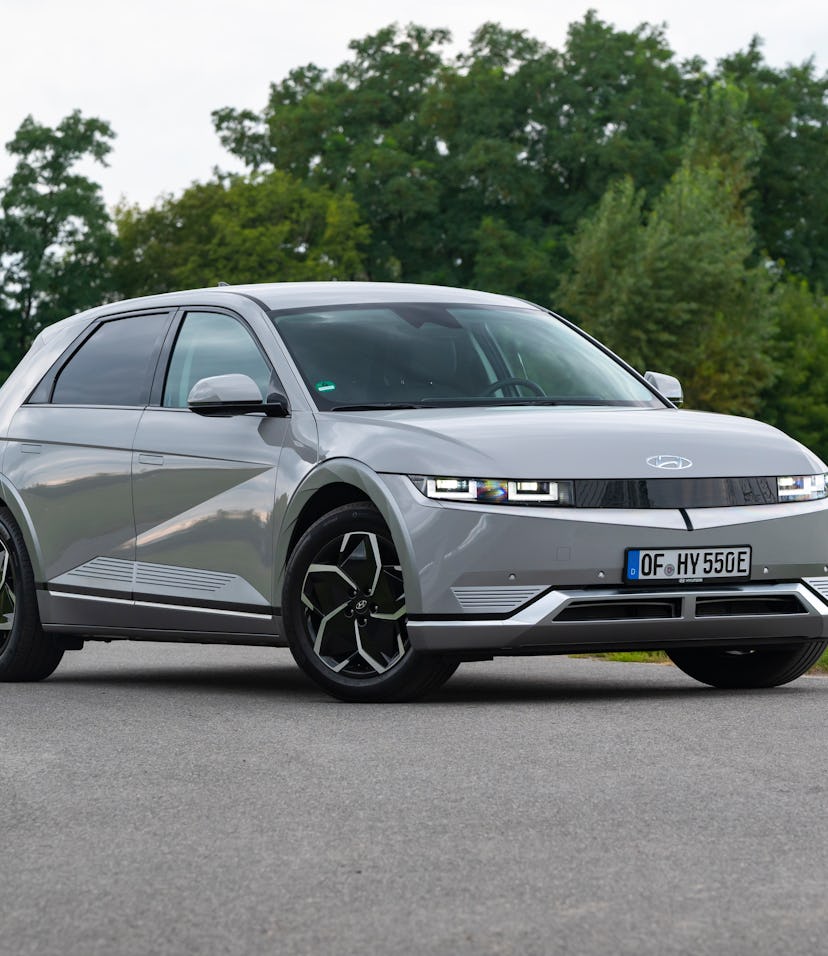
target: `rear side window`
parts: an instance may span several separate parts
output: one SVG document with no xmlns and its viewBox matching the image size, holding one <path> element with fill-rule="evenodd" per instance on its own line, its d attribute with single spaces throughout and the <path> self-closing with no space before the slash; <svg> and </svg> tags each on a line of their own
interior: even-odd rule
<svg viewBox="0 0 828 956">
<path fill-rule="evenodd" d="M 52 395 L 52 403 L 73 405 L 145 406 L 149 400 L 152 376 L 163 336 L 169 321 L 169 313 L 157 313 L 106 322 L 100 325 L 75 353 L 57 376 Z"/>
</svg>

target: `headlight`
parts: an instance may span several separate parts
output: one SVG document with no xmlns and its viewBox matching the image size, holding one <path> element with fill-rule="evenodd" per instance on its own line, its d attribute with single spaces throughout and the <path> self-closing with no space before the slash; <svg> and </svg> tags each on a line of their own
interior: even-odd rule
<svg viewBox="0 0 828 956">
<path fill-rule="evenodd" d="M 565 481 L 526 479 L 515 480 L 497 479 L 433 477 L 411 475 L 410 479 L 422 494 L 432 499 L 512 505 L 522 504 L 568 506 L 573 504 L 573 481 Z"/>
<path fill-rule="evenodd" d="M 828 493 L 826 489 L 826 477 L 823 473 L 818 475 L 794 476 L 777 477 L 777 494 L 780 502 L 806 501 L 825 498 Z"/>
</svg>

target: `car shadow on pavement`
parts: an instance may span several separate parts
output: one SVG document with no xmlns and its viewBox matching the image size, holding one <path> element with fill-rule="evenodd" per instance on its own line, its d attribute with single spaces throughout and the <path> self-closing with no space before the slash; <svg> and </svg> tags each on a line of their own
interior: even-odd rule
<svg viewBox="0 0 828 956">
<path fill-rule="evenodd" d="M 136 688 L 144 692 L 148 690 L 200 692 L 204 691 L 243 694 L 298 696 L 309 698 L 324 696 L 294 665 L 198 665 L 169 667 L 123 666 L 90 670 L 73 670 L 59 671 L 48 680 L 49 685 L 79 685 L 90 687 Z"/>
<path fill-rule="evenodd" d="M 481 669 L 465 671 L 462 666 L 449 682 L 428 698 L 431 703 L 452 704 L 483 704 L 491 702 L 541 702 L 639 700 L 643 701 L 688 699 L 693 697 L 754 699 L 823 692 L 828 685 L 816 680 L 801 680 L 780 687 L 752 689 L 721 689 L 708 686 L 686 677 L 671 665 L 644 663 L 635 664 L 597 661 L 578 662 L 578 673 L 572 670 L 574 662 L 567 661 L 567 666 L 557 669 L 553 665 L 546 668 L 540 673 L 507 674 Z"/>
<path fill-rule="evenodd" d="M 638 700 L 645 701 L 683 699 L 700 695 L 757 696 L 780 692 L 767 690 L 723 691 L 699 685 L 680 686 L 673 684 L 661 686 L 648 681 L 640 684 L 628 681 L 618 683 L 601 679 L 575 681 L 558 679 L 552 674 L 542 680 L 524 677 L 507 680 L 487 680 L 482 678 L 466 681 L 451 682 L 427 699 L 429 703 L 447 705 L 463 704 L 516 703 L 605 702 L 621 700 L 633 701 Z"/>
<path fill-rule="evenodd" d="M 721 691 L 693 682 L 677 683 L 671 670 L 664 674 L 664 684 L 649 674 L 639 676 L 626 671 L 618 676 L 608 674 L 604 669 L 589 676 L 548 670 L 541 675 L 465 672 L 461 670 L 441 689 L 419 702 L 385 706 L 434 706 L 505 703 L 538 703 L 679 700 L 698 695 L 751 697 L 808 692 L 802 684 L 766 690 Z M 350 706 L 330 698 L 291 664 L 249 665 L 131 666 L 59 671 L 48 681 L 48 685 L 130 689 L 141 692 L 215 694 L 312 702 Z"/>
</svg>

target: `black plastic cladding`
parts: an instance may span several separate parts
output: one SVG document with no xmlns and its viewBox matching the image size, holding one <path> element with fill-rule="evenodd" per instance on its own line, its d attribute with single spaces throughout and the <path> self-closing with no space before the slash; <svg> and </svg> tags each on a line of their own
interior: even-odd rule
<svg viewBox="0 0 828 956">
<path fill-rule="evenodd" d="M 673 478 L 651 479 L 591 479 L 574 481 L 574 505 L 579 508 L 647 509 L 683 509 L 778 504 L 777 478 L 773 477 L 755 478 Z"/>
</svg>

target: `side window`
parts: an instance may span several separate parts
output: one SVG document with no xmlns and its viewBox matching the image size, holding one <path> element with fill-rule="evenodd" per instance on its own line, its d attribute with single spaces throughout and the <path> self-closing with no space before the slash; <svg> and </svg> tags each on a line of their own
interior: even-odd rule
<svg viewBox="0 0 828 956">
<path fill-rule="evenodd" d="M 202 378 L 238 372 L 247 375 L 257 383 L 264 399 L 273 389 L 273 372 L 251 335 L 240 322 L 228 315 L 216 313 L 191 312 L 186 315 L 178 334 L 171 358 L 162 401 L 164 407 L 185 408 L 190 390 Z"/>
<path fill-rule="evenodd" d="M 51 399 L 53 404 L 128 406 L 143 406 L 148 403 L 152 376 L 163 336 L 169 321 L 169 313 L 155 313 L 104 322 L 79 348 L 60 371 L 55 381 Z"/>
</svg>

